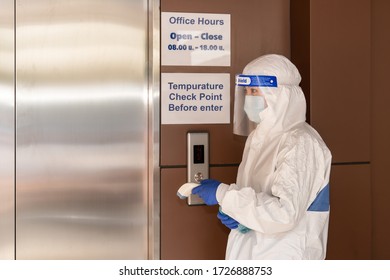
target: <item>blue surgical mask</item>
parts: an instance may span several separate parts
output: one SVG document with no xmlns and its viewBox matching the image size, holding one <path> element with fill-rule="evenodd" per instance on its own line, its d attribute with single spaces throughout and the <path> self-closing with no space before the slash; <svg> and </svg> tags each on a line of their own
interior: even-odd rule
<svg viewBox="0 0 390 280">
<path fill-rule="evenodd" d="M 245 95 L 244 109 L 249 119 L 250 120 L 256 123 L 260 123 L 261 122 L 260 113 L 262 111 L 266 108 L 265 100 L 263 96 L 259 96 Z"/>
</svg>

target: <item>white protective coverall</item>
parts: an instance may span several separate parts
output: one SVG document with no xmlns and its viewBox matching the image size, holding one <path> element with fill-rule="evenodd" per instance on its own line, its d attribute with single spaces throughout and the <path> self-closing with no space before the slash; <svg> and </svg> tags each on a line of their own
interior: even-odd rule
<svg viewBox="0 0 390 280">
<path fill-rule="evenodd" d="M 216 193 L 216 197 L 224 213 L 228 215 L 252 230 L 244 234 L 235 229 L 229 235 L 226 254 L 226 259 L 325 259 L 326 253 L 329 213 L 329 180 L 331 164 L 331 153 L 315 129 L 305 122 L 306 102 L 300 86 L 301 77 L 296 67 L 285 57 L 278 55 L 267 55 L 254 60 L 245 67 L 244 74 L 253 75 L 269 75 L 277 77 L 278 87 L 262 89 L 268 107 L 260 113 L 261 121 L 247 139 L 241 163 L 239 167 L 236 184 L 220 184 Z"/>
</svg>

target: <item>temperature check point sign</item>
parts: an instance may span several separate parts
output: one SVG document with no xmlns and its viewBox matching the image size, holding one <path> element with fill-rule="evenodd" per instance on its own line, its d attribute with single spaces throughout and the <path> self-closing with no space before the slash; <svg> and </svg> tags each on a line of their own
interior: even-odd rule
<svg viewBox="0 0 390 280">
<path fill-rule="evenodd" d="M 200 73 L 163 73 L 161 77 L 161 120 L 162 124 L 215 124 L 230 123 L 230 74 Z"/>
<path fill-rule="evenodd" d="M 162 27 L 161 37 L 162 65 L 203 66 L 230 66 L 230 14 L 209 14 L 187 13 L 162 13 L 161 25 Z"/>
</svg>

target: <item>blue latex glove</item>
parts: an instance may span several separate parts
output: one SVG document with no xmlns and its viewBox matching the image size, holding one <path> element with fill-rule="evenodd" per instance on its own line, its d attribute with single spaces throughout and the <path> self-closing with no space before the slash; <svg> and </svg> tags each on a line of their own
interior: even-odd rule
<svg viewBox="0 0 390 280">
<path fill-rule="evenodd" d="M 217 216 L 225 226 L 231 229 L 235 229 L 237 228 L 239 232 L 244 234 L 252 230 L 250 229 L 245 226 L 241 224 L 237 221 L 224 213 L 220 206 L 219 211 Z"/>
<path fill-rule="evenodd" d="M 238 228 L 239 222 L 238 222 L 229 216 L 225 214 L 220 211 L 219 211 L 217 215 L 217 216 L 224 225 L 230 229 L 234 229 Z"/>
<path fill-rule="evenodd" d="M 220 184 L 220 182 L 216 180 L 210 179 L 205 179 L 207 180 L 202 180 L 200 185 L 192 190 L 192 194 L 196 194 L 197 195 L 208 205 L 214 205 L 218 204 L 218 202 L 216 198 L 216 193 L 217 189 Z"/>
</svg>

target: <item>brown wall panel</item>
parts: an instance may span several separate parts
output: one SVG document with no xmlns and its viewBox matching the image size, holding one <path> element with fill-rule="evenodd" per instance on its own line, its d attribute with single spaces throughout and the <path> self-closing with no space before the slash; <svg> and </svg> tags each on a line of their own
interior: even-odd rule
<svg viewBox="0 0 390 280">
<path fill-rule="evenodd" d="M 308 105 L 310 104 L 310 0 L 290 0 L 290 14 L 291 36 L 291 60 L 296 66 L 298 68 L 302 78 L 300 85 L 303 91 Z M 310 122 L 310 106 L 307 106 L 307 110 L 306 115 L 307 121 Z"/>
<path fill-rule="evenodd" d="M 161 73 L 231 73 L 231 79 L 231 107 L 233 113 L 234 95 L 234 75 L 241 73 L 247 63 L 261 55 L 269 53 L 278 53 L 290 57 L 290 47 L 289 0 L 245 0 L 241 1 L 231 0 L 196 0 L 161 0 L 161 12 L 168 12 L 217 13 L 231 15 L 231 67 L 227 67 L 161 66 Z M 240 163 L 245 141 L 244 137 L 233 136 L 232 131 L 233 116 L 231 113 L 231 123 L 215 125 L 210 124 L 200 125 L 161 125 L 161 166 L 186 165 L 186 132 L 192 130 L 210 131 L 210 164 L 236 164 Z"/>
<path fill-rule="evenodd" d="M 370 171 L 370 164 L 364 164 L 362 165 L 340 165 L 332 166 L 330 189 L 330 204 L 331 202 L 329 233 L 328 244 L 327 259 L 349 259 L 353 260 L 358 259 L 371 259 L 371 244 L 372 240 L 371 227 L 371 208 Z"/>
<path fill-rule="evenodd" d="M 348 194 L 332 194 L 333 202 L 343 199 L 366 202 L 366 205 L 353 204 L 348 207 L 348 214 L 337 215 L 332 211 L 329 258 L 370 259 L 390 259 L 390 224 L 388 220 L 390 192 L 388 185 L 388 176 L 390 152 L 390 111 L 388 107 L 390 96 L 388 92 L 388 76 L 390 61 L 390 34 L 388 30 L 390 23 L 388 12 L 390 8 L 390 2 L 386 0 L 368 0 L 354 1 L 350 0 L 332 1 L 311 0 L 299 1 L 292 0 L 292 46 L 292 59 L 298 61 L 307 57 L 306 43 L 300 32 L 307 29 L 301 27 L 302 16 L 306 15 L 307 6 L 310 8 L 310 47 L 311 59 L 306 59 L 305 65 L 311 65 L 311 91 L 311 108 L 313 124 L 321 133 L 332 150 L 334 162 L 369 161 L 371 172 L 369 181 L 364 180 L 366 186 L 359 186 L 367 195 L 371 189 L 371 197 L 363 199 L 360 192 L 352 188 Z M 336 175 L 332 175 L 333 185 L 337 185 L 355 176 L 361 177 L 359 173 L 338 171 L 336 166 Z M 354 218 L 364 214 L 364 219 Z M 367 201 L 371 203 L 372 209 L 368 208 Z M 353 228 L 352 234 L 348 232 L 348 228 Z M 366 208 L 367 213 L 362 212 L 362 208 Z M 372 213 L 371 217 L 367 218 L 368 213 Z M 371 232 L 372 239 L 369 235 L 368 228 Z M 343 235 L 347 236 L 342 242 Z M 355 229 L 357 224 L 360 229 Z"/>
<path fill-rule="evenodd" d="M 224 259 L 228 233 L 230 232 L 225 226 L 220 223 L 217 217 L 218 206 L 188 206 L 186 200 L 181 200 L 177 197 L 176 192 L 181 185 L 186 182 L 186 168 L 165 168 L 161 172 L 161 259 L 166 260 L 175 259 L 179 260 L 208 259 Z M 237 167 L 214 167 L 209 170 L 211 177 L 226 183 L 231 183 L 235 182 L 235 175 L 237 172 Z"/>
<path fill-rule="evenodd" d="M 164 139 L 164 145 L 161 151 L 162 159 L 162 166 L 177 165 L 187 165 L 186 159 L 187 147 L 187 131 L 205 131 L 209 132 L 210 156 L 210 164 L 238 164 L 241 162 L 242 154 L 246 139 L 246 137 L 233 135 L 231 126 L 226 127 L 226 125 L 164 125 L 161 134 L 161 138 Z"/>
<path fill-rule="evenodd" d="M 389 175 L 390 166 L 389 162 L 390 154 L 390 112 L 389 108 L 390 100 L 389 86 L 390 46 L 390 31 L 389 33 L 390 21 L 389 13 L 390 9 L 390 1 L 386 0 L 372 0 L 372 77 L 372 101 L 371 105 L 372 113 L 372 117 L 371 121 L 372 127 L 372 166 L 373 206 L 373 259 L 390 259 L 390 240 L 389 242 L 390 230 L 389 216 L 390 210 L 390 200 Z"/>
<path fill-rule="evenodd" d="M 331 150 L 334 163 L 331 175 L 331 215 L 327 259 L 390 259 L 390 243 L 388 239 L 390 231 L 387 215 L 390 211 L 388 200 L 390 196 L 387 180 L 390 136 L 386 120 L 390 119 L 387 107 L 389 97 L 386 86 L 389 58 L 390 39 L 384 26 L 390 26 L 388 13 L 390 2 L 382 0 L 314 0 L 300 1 L 292 0 L 291 4 L 292 60 L 299 68 L 303 77 L 302 86 L 309 102 L 311 123 L 320 133 Z M 228 231 L 217 221 L 215 207 L 190 207 L 173 195 L 186 176 L 186 168 L 162 169 L 162 259 L 223 259 Z M 248 36 L 241 37 L 240 30 L 244 27 L 255 23 L 241 20 L 246 12 L 241 7 L 243 2 L 227 1 L 216 1 L 210 2 L 196 1 L 162 0 L 162 11 L 230 13 L 232 17 L 232 67 L 162 67 L 162 72 L 199 72 L 230 73 L 232 77 L 241 71 L 247 62 L 265 51 L 260 34 L 252 38 L 252 45 L 243 43 Z M 162 166 L 186 165 L 186 132 L 190 130 L 210 131 L 210 164 L 235 164 L 240 162 L 245 139 L 231 134 L 231 125 L 166 125 L 161 127 Z M 228 183 L 226 176 L 231 176 L 230 183 L 235 181 L 236 167 L 213 167 L 209 176 Z M 175 244 L 181 233 L 201 237 L 185 252 Z M 252 5 L 253 17 L 247 17 L 247 21 L 258 18 L 259 14 L 255 12 L 257 5 L 264 5 L 263 1 L 246 1 Z M 194 222 L 182 224 L 178 221 L 189 217 Z M 373 164 L 352 164 L 357 162 L 369 162 Z M 352 163 L 347 165 L 337 165 L 341 162 Z M 204 222 L 211 232 L 204 230 Z M 231 84 L 232 94 L 234 86 L 233 80 Z M 371 182 L 370 172 L 371 168 L 373 177 Z"/>
<path fill-rule="evenodd" d="M 320 133 L 332 151 L 333 157 L 333 162 L 365 162 L 370 160 L 370 35 L 370 0 L 311 0 L 310 4 L 311 78 L 310 102 L 311 110 L 311 123 Z"/>
<path fill-rule="evenodd" d="M 162 125 L 160 130 L 161 170 L 161 259 L 224 259 L 227 239 L 229 230 L 218 221 L 217 216 L 218 206 L 187 206 L 186 202 L 177 198 L 176 191 L 186 180 L 186 136 L 188 131 L 209 131 L 210 149 L 210 177 L 226 183 L 235 183 L 238 165 L 241 161 L 246 138 L 233 135 L 234 76 L 240 73 L 247 63 L 261 55 L 269 53 L 277 53 L 290 57 L 290 39 L 289 6 L 290 0 L 245 0 L 241 1 L 231 0 L 161 0 L 161 12 L 181 12 L 231 14 L 231 67 L 173 66 L 161 66 L 161 73 L 230 73 L 231 77 L 230 89 L 231 87 L 230 107 L 231 111 L 230 124 L 208 124 Z"/>
</svg>

